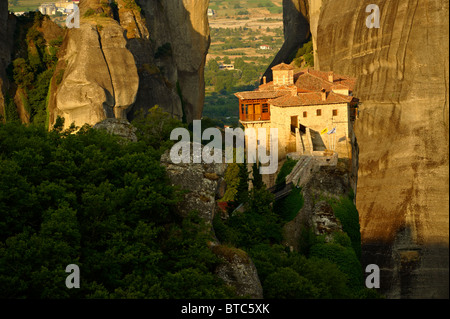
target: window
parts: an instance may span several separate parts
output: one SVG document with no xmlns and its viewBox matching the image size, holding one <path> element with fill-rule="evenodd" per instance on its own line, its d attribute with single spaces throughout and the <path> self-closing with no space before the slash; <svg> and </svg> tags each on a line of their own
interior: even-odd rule
<svg viewBox="0 0 450 319">
<path fill-rule="evenodd" d="M 303 112 L 303 118 L 307 118 L 307 112 Z"/>
<path fill-rule="evenodd" d="M 268 113 L 269 111 L 269 105 L 267 104 L 263 104 L 262 107 L 262 113 Z"/>
<path fill-rule="evenodd" d="M 338 110 L 333 110 L 333 116 L 338 116 Z"/>
<path fill-rule="evenodd" d="M 322 114 L 322 110 L 321 109 L 317 109 L 317 116 L 321 116 Z"/>
</svg>

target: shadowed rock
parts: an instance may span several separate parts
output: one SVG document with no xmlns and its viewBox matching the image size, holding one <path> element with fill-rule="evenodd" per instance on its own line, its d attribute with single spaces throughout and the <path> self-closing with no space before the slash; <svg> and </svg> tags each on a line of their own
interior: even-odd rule
<svg viewBox="0 0 450 319">
<path fill-rule="evenodd" d="M 383 278 L 381 282 L 383 292 L 390 298 L 448 298 L 449 190 L 448 88 L 449 78 L 449 2 L 444 0 L 432 1 L 409 0 L 405 1 L 383 0 L 376 3 L 381 10 L 380 28 L 368 29 L 365 22 L 369 14 L 364 10 L 373 1 L 331 0 L 309 0 L 309 18 L 317 51 L 315 64 L 323 71 L 330 70 L 358 78 L 354 95 L 363 102 L 355 126 L 359 159 L 354 162 L 354 169 L 358 171 L 356 203 L 360 215 L 363 250 L 363 265 L 377 263 L 381 268 Z M 404 263 L 405 255 L 416 256 L 411 263 Z"/>
</svg>

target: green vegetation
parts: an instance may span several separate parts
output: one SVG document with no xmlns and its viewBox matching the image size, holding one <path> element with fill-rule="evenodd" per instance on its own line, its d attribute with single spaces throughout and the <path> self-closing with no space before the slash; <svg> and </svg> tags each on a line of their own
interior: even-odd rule
<svg viewBox="0 0 450 319">
<path fill-rule="evenodd" d="M 207 63 L 205 71 L 206 93 L 204 115 L 213 118 L 221 120 L 225 124 L 235 127 L 239 126 L 238 100 L 233 94 L 240 91 L 254 90 L 259 85 L 259 81 L 284 41 L 282 27 L 270 28 L 250 28 L 246 26 L 231 28 L 225 28 L 221 27 L 211 28 L 211 37 L 212 41 L 209 51 L 210 58 Z M 261 8 L 262 4 L 272 3 L 267 1 L 233 1 L 219 3 L 220 12 L 228 12 L 225 8 L 231 8 L 236 13 L 253 8 Z M 234 64 L 235 70 L 221 70 L 218 66 L 222 64 Z M 270 45 L 273 50 L 260 50 L 260 45 Z M 216 3 L 212 1 L 210 7 L 214 9 Z M 238 19 L 248 18 L 248 16 L 238 16 Z"/>
<path fill-rule="evenodd" d="M 8 8 L 10 11 L 19 12 L 25 11 L 26 12 L 31 11 L 35 11 L 40 6 L 43 1 L 41 0 L 8 0 Z"/>
<path fill-rule="evenodd" d="M 287 158 L 276 178 L 276 185 L 277 189 L 283 189 L 286 185 L 286 178 L 292 171 L 298 162 L 298 160 L 294 160 L 290 158 Z"/>
<path fill-rule="evenodd" d="M 298 67 L 314 67 L 314 56 L 313 43 L 311 39 L 310 41 L 306 43 L 297 51 L 295 56 L 293 60 L 294 64 Z"/>
<path fill-rule="evenodd" d="M 231 0 L 227 1 L 221 0 L 210 0 L 210 8 L 216 10 L 218 16 L 220 17 L 235 16 L 241 14 L 248 15 L 250 10 L 257 9 L 267 9 L 269 13 L 276 14 L 281 14 L 282 12 L 281 0 L 242 0 Z"/>
<path fill-rule="evenodd" d="M 50 133 L 41 125 L 24 126 L 17 123 L 0 124 L 0 287 L 0 298 L 227 298 L 235 296 L 214 274 L 215 267 L 221 262 L 206 245 L 212 238 L 205 225 L 194 212 L 187 218 L 178 217 L 175 207 L 182 194 L 170 184 L 164 168 L 158 163 L 161 152 L 169 146 L 166 142 L 166 133 L 174 125 L 182 125 L 169 120 L 169 116 L 155 110 L 138 122 L 140 143 L 123 143 L 121 139 L 85 126 L 74 135 L 73 129 L 61 132 L 63 122 L 58 118 L 56 127 Z M 65 287 L 66 265 L 76 263 L 82 271 L 82 288 L 70 290 Z M 145 128 L 160 120 L 159 127 Z"/>
<path fill-rule="evenodd" d="M 32 12 L 17 18 L 17 24 L 15 40 L 15 51 L 17 53 L 7 71 L 11 81 L 19 88 L 19 92 L 22 104 L 24 108 L 28 113 L 31 122 L 44 124 L 46 120 L 47 98 L 49 86 L 57 63 L 57 55 L 59 48 L 62 43 L 62 38 L 58 37 L 47 44 L 42 33 L 37 30 L 45 17 L 38 12 Z M 11 105 L 8 106 L 10 112 L 18 107 Z M 10 114 L 6 118 L 7 121 L 16 117 Z"/>
<path fill-rule="evenodd" d="M 90 17 L 96 14 L 95 10 L 91 8 L 88 8 L 85 12 L 83 16 L 86 18 L 86 17 Z"/>
<path fill-rule="evenodd" d="M 215 60 L 210 60 L 207 64 L 205 71 L 205 78 L 206 86 L 213 89 L 206 92 L 204 111 L 202 115 L 212 118 L 220 120 L 225 124 L 237 127 L 239 118 L 238 100 L 233 94 L 241 91 L 250 91 L 255 89 L 259 84 L 259 80 L 270 62 L 270 59 L 266 59 L 262 58 L 250 63 L 246 62 L 244 58 L 239 57 L 234 60 L 235 70 L 229 70 L 225 71 L 219 69 L 219 58 Z"/>
<path fill-rule="evenodd" d="M 286 299 L 297 299 L 320 298 L 324 299 L 343 298 L 379 298 L 378 293 L 364 288 L 362 268 L 354 248 L 351 238 L 345 232 L 334 233 L 331 242 L 327 243 L 323 236 L 316 236 L 312 229 L 302 228 L 299 244 L 299 252 L 291 251 L 282 245 L 282 228 L 284 224 L 294 218 L 303 204 L 303 200 L 300 189 L 295 188 L 290 196 L 281 201 L 273 203 L 273 196 L 263 187 L 252 189 L 248 194 L 248 199 L 243 212 L 237 211 L 230 211 L 230 218 L 224 222 L 218 215 L 214 220 L 214 229 L 219 240 L 229 247 L 237 247 L 247 252 L 254 262 L 263 286 L 265 298 Z M 349 206 L 346 198 L 341 201 L 336 201 L 335 205 L 341 209 L 341 215 L 348 218 L 346 224 L 353 225 L 358 217 L 356 209 Z M 239 174 L 233 166 L 233 176 L 244 177 L 243 185 L 246 179 L 244 173 Z M 280 181 L 288 174 L 280 172 Z M 241 195 L 237 192 L 235 201 L 240 201 Z M 287 163 L 285 171 L 289 168 L 293 163 Z"/>
<path fill-rule="evenodd" d="M 291 193 L 286 197 L 275 202 L 274 205 L 274 211 L 280 216 L 283 221 L 288 222 L 294 219 L 302 208 L 304 203 L 304 200 L 302 194 L 302 189 L 294 187 Z"/>
<path fill-rule="evenodd" d="M 359 215 L 351 197 L 352 196 L 341 198 L 339 201 L 335 200 L 330 200 L 330 202 L 337 218 L 341 221 L 343 229 L 348 235 L 351 241 L 351 244 L 358 258 L 361 258 L 361 237 L 360 230 Z"/>
</svg>

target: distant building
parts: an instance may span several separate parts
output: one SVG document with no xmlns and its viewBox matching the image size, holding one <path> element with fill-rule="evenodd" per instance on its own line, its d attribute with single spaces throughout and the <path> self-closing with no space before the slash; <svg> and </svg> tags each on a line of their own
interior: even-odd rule
<svg viewBox="0 0 450 319">
<path fill-rule="evenodd" d="M 56 7 L 55 3 L 44 3 L 37 9 L 44 15 L 55 15 L 57 11 L 57 7 Z"/>
<path fill-rule="evenodd" d="M 62 13 L 63 14 L 69 14 L 73 12 L 75 7 L 75 6 L 79 4 L 79 0 L 75 1 L 68 1 L 50 2 L 41 4 L 38 9 L 42 14 L 47 15 L 54 15 L 58 12 Z"/>
<path fill-rule="evenodd" d="M 216 14 L 215 10 L 211 9 L 208 9 L 207 15 L 211 17 L 215 16 Z"/>
<path fill-rule="evenodd" d="M 272 48 L 268 45 L 261 45 L 260 48 L 262 50 L 269 50 Z"/>
<path fill-rule="evenodd" d="M 221 64 L 220 66 L 219 64 L 219 69 L 222 70 L 234 70 L 235 68 L 233 64 Z"/>
<path fill-rule="evenodd" d="M 73 12 L 77 6 L 77 4 L 75 3 L 71 3 L 66 7 L 65 12 L 65 13 L 69 14 Z"/>
</svg>

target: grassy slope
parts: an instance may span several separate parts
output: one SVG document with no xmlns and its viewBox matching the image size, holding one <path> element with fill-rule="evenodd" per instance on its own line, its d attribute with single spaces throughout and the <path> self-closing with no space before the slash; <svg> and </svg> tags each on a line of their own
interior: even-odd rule
<svg viewBox="0 0 450 319">
<path fill-rule="evenodd" d="M 16 12 L 27 11 L 33 11 L 37 9 L 40 5 L 40 4 L 45 2 L 47 1 L 39 0 L 19 0 L 18 2 L 18 6 L 9 6 L 9 10 Z"/>
</svg>

